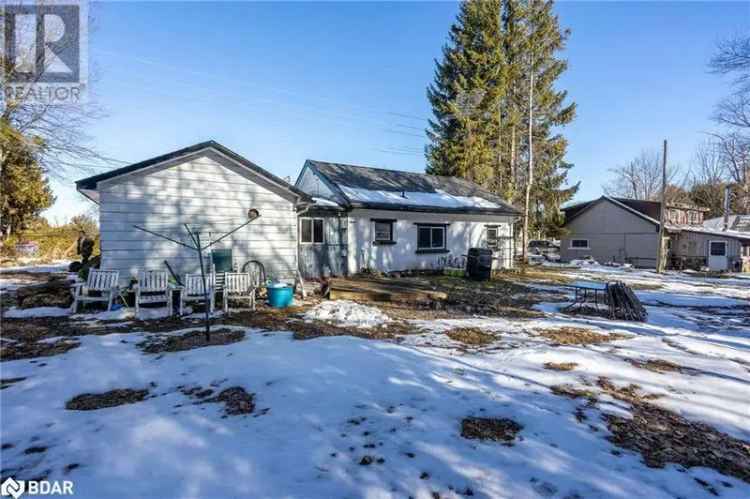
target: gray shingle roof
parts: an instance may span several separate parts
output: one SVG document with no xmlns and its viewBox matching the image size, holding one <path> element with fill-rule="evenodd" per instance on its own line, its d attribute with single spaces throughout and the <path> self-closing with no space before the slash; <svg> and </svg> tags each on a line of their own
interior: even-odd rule
<svg viewBox="0 0 750 499">
<path fill-rule="evenodd" d="M 470 213 L 508 214 L 519 215 L 519 211 L 499 197 L 471 182 L 462 178 L 430 175 L 421 173 L 401 171 L 311 160 L 307 160 L 306 165 L 314 169 L 339 191 L 340 195 L 353 207 L 426 211 L 436 211 Z M 401 204 L 392 202 L 384 203 L 358 200 L 347 194 L 352 189 L 399 193 L 442 193 L 463 198 L 475 197 L 496 205 L 496 207 L 480 206 L 448 207 L 440 203 L 417 205 L 413 202 Z"/>
</svg>

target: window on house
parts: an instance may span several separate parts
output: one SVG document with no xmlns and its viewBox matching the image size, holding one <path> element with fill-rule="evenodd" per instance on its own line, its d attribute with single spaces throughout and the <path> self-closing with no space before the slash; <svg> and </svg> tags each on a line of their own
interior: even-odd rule
<svg viewBox="0 0 750 499">
<path fill-rule="evenodd" d="M 300 218 L 300 242 L 304 244 L 320 244 L 324 243 L 324 220 L 321 218 Z"/>
<path fill-rule="evenodd" d="M 373 244 L 395 244 L 393 227 L 394 220 L 373 220 L 374 226 L 374 233 Z"/>
<path fill-rule="evenodd" d="M 710 241 L 710 256 L 726 256 L 727 252 L 726 242 L 722 241 Z"/>
<path fill-rule="evenodd" d="M 570 249 L 589 249 L 589 243 L 588 239 L 572 239 L 570 243 Z"/>
<path fill-rule="evenodd" d="M 488 248 L 493 249 L 497 249 L 499 246 L 499 231 L 498 227 L 487 227 L 486 232 L 486 244 Z"/>
<path fill-rule="evenodd" d="M 418 225 L 418 236 L 417 247 L 418 251 L 435 250 L 442 250 L 446 248 L 446 226 L 430 225 Z"/>
</svg>

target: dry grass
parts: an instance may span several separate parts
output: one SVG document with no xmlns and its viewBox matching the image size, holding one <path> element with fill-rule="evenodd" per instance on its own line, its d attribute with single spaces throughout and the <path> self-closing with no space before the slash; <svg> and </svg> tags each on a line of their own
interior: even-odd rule
<svg viewBox="0 0 750 499">
<path fill-rule="evenodd" d="M 79 341 L 64 338 L 54 342 L 28 342 L 4 343 L 0 345 L 0 361 L 6 361 L 22 359 L 53 356 L 64 353 L 81 345 Z"/>
<path fill-rule="evenodd" d="M 461 423 L 461 436 L 467 439 L 489 440 L 503 442 L 504 445 L 512 446 L 517 434 L 523 429 L 522 425 L 510 419 L 504 418 L 497 419 L 489 418 L 468 417 L 463 419 Z"/>
<path fill-rule="evenodd" d="M 543 329 L 537 330 L 539 335 L 549 339 L 555 344 L 562 345 L 583 345 L 598 344 L 631 338 L 630 336 L 618 333 L 603 334 L 594 332 L 589 329 L 572 327 L 562 327 L 551 329 Z"/>
<path fill-rule="evenodd" d="M 85 394 L 79 395 L 66 402 L 65 408 L 68 410 L 94 410 L 139 402 L 144 400 L 148 394 L 148 390 L 116 389 L 104 393 L 96 394 Z"/>
<path fill-rule="evenodd" d="M 155 335 L 142 342 L 137 344 L 144 352 L 152 354 L 157 353 L 182 351 L 211 346 L 224 345 L 234 343 L 243 340 L 246 332 L 227 328 L 221 329 L 211 329 L 210 341 L 206 341 L 204 330 L 191 331 L 180 335 L 171 335 L 162 337 Z"/>
<path fill-rule="evenodd" d="M 723 474 L 735 477 L 750 483 L 750 444 L 721 432 L 703 423 L 691 422 L 679 415 L 648 403 L 633 401 L 633 418 L 625 418 L 608 414 L 603 416 L 612 435 L 608 437 L 610 441 L 621 447 L 639 452 L 647 466 L 661 468 L 667 463 L 675 463 L 689 468 L 694 466 L 712 468 Z"/>
<path fill-rule="evenodd" d="M 573 399 L 580 398 L 587 398 L 591 404 L 597 401 L 596 393 L 591 390 L 580 388 L 565 384 L 566 385 L 556 385 L 550 386 L 550 390 L 556 395 L 563 396 Z"/>
<path fill-rule="evenodd" d="M 650 359 L 645 361 L 636 359 L 626 359 L 630 364 L 636 367 L 659 373 L 674 372 L 685 372 L 685 368 L 669 361 L 658 359 Z"/>
<path fill-rule="evenodd" d="M 545 369 L 560 371 L 570 371 L 576 368 L 578 364 L 574 362 L 560 363 L 550 362 L 546 362 L 544 365 Z"/>
<path fill-rule="evenodd" d="M 496 336 L 482 331 L 476 328 L 457 328 L 448 331 L 446 334 L 450 339 L 467 345 L 476 346 L 480 346 L 489 344 L 496 340 Z"/>
</svg>

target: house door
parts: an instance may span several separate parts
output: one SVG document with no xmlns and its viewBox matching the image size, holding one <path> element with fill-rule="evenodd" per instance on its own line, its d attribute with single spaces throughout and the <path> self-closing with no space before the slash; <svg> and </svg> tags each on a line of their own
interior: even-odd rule
<svg viewBox="0 0 750 499">
<path fill-rule="evenodd" d="M 727 241 L 709 241 L 709 250 L 708 263 L 709 269 L 719 271 L 728 269 L 727 245 Z"/>
</svg>

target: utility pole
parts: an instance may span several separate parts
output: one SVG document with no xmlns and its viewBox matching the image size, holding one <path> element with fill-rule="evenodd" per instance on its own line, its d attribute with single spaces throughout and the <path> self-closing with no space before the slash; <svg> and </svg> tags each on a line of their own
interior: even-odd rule
<svg viewBox="0 0 750 499">
<path fill-rule="evenodd" d="M 666 201 L 667 179 L 666 164 L 667 166 L 667 142 L 666 138 L 663 142 L 662 169 L 661 204 L 660 211 L 659 237 L 657 249 L 657 262 L 656 269 L 657 273 L 662 273 L 664 269 L 665 252 L 664 241 L 666 214 Z"/>
<path fill-rule="evenodd" d="M 530 64 L 530 78 L 529 99 L 528 103 L 529 109 L 528 136 L 528 171 L 525 189 L 524 216 L 524 221 L 522 239 L 523 244 L 522 253 L 523 262 L 528 264 L 528 238 L 530 198 L 534 170 L 533 165 L 533 105 L 534 79 L 533 64 Z"/>
</svg>

